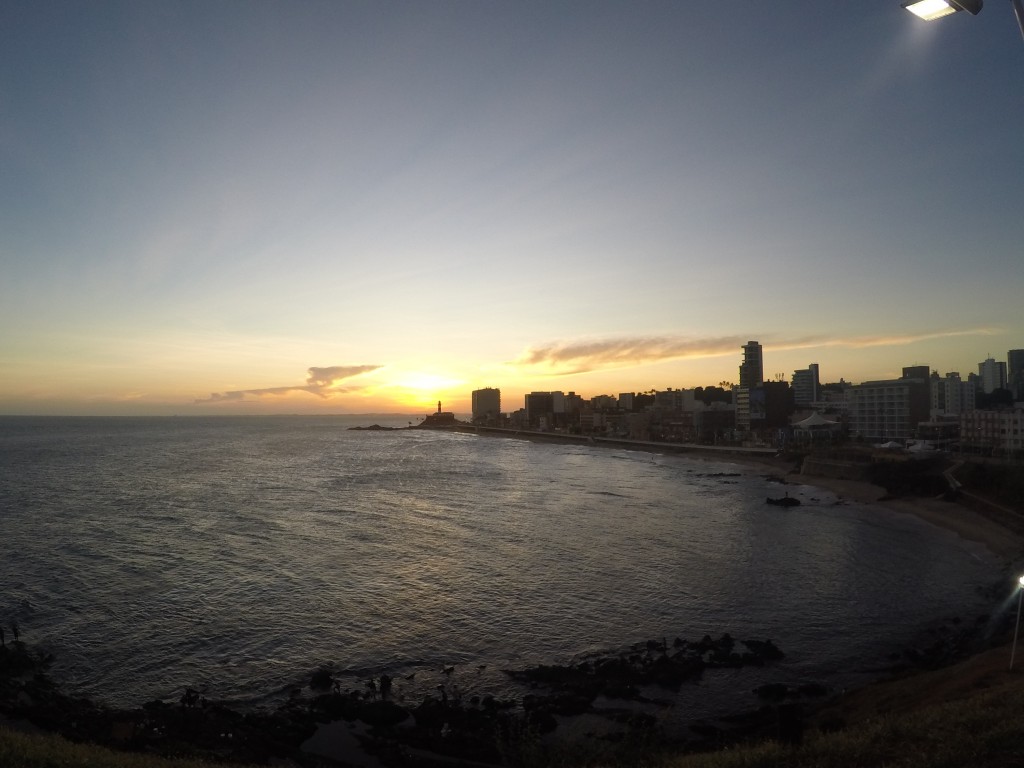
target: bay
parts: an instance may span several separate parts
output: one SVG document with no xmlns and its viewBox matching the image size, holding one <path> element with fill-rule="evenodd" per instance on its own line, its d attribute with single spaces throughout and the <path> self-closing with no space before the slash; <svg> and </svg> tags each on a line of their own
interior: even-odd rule
<svg viewBox="0 0 1024 768">
<path fill-rule="evenodd" d="M 332 667 L 353 687 L 385 671 L 397 679 L 397 694 L 414 700 L 432 692 L 450 665 L 465 693 L 516 695 L 501 669 L 567 661 L 583 653 L 624 648 L 638 641 L 730 632 L 735 638 L 771 638 L 788 654 L 785 662 L 764 670 L 716 673 L 679 694 L 687 713 L 727 709 L 765 680 L 858 680 L 940 617 L 972 617 L 989 609 L 983 591 L 998 575 L 998 563 L 985 550 L 913 518 L 868 505 L 840 504 L 827 491 L 790 486 L 806 503 L 791 510 L 763 504 L 779 488 L 743 465 L 597 447 L 542 443 L 427 430 L 349 431 L 353 424 L 407 426 L 407 417 L 0 418 L 0 623 L 19 622 L 24 638 L 56 654 L 54 674 L 67 691 L 120 707 L 176 697 L 189 685 L 215 698 L 254 706 L 279 700 L 321 666 Z"/>
</svg>

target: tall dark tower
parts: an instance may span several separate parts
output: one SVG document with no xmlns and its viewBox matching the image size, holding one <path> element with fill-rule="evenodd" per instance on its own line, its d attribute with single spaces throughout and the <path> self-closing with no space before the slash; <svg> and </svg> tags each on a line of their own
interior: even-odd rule
<svg viewBox="0 0 1024 768">
<path fill-rule="evenodd" d="M 442 404 L 440 400 L 438 402 L 437 408 L 437 412 L 439 415 L 442 411 Z"/>
<path fill-rule="evenodd" d="M 1007 386 L 1012 391 L 1015 401 L 1024 401 L 1024 349 L 1008 350 L 1007 369 L 1008 377 Z"/>
<path fill-rule="evenodd" d="M 743 348 L 743 361 L 739 369 L 739 384 L 741 388 L 751 389 L 759 387 L 763 384 L 763 370 L 762 347 L 757 341 L 749 341 Z"/>
</svg>

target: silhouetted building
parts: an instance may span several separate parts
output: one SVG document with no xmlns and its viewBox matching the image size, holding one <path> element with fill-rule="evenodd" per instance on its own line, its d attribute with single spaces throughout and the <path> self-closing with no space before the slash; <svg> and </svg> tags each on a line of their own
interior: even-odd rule
<svg viewBox="0 0 1024 768">
<path fill-rule="evenodd" d="M 915 366 L 903 367 L 901 378 L 906 379 L 920 378 L 921 379 L 928 379 L 930 375 L 930 367 L 926 365 L 919 365 Z"/>
<path fill-rule="evenodd" d="M 525 395 L 525 408 L 527 420 L 529 427 L 534 429 L 550 427 L 554 420 L 554 398 L 551 392 L 534 392 Z"/>
<path fill-rule="evenodd" d="M 743 361 L 739 369 L 739 386 L 743 388 L 752 389 L 760 386 L 763 382 L 763 369 L 762 346 L 756 341 L 749 341 L 743 348 Z"/>
<path fill-rule="evenodd" d="M 694 418 L 698 441 L 704 443 L 714 443 L 732 433 L 737 427 L 737 412 L 736 407 L 716 402 L 707 408 L 696 412 Z"/>
<path fill-rule="evenodd" d="M 500 388 L 485 388 L 472 391 L 472 419 L 473 423 L 488 425 L 495 425 L 500 422 L 501 408 Z"/>
<path fill-rule="evenodd" d="M 1007 385 L 1013 394 L 1014 400 L 1018 402 L 1024 401 L 1024 349 L 1014 349 L 1007 352 Z"/>
<path fill-rule="evenodd" d="M 683 391 L 670 388 L 666 390 L 655 392 L 655 408 L 662 411 L 673 412 L 680 412 L 683 408 Z"/>
<path fill-rule="evenodd" d="M 753 423 L 754 427 L 777 429 L 789 425 L 789 418 L 795 409 L 793 391 L 788 382 L 782 381 L 772 381 L 764 383 L 760 389 L 763 391 L 763 418 L 761 424 Z"/>
<path fill-rule="evenodd" d="M 792 378 L 793 396 L 795 405 L 799 407 L 808 407 L 818 400 L 819 385 L 819 365 L 813 362 L 808 368 L 794 371 Z"/>
<path fill-rule="evenodd" d="M 450 426 L 456 424 L 456 420 L 453 412 L 442 412 L 442 402 L 438 400 L 437 410 L 435 413 L 426 415 L 419 427 L 431 427 Z"/>
</svg>

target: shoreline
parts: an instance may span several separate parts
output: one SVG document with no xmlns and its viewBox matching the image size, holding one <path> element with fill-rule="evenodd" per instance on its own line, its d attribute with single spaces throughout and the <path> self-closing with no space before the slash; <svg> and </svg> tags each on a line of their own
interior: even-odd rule
<svg viewBox="0 0 1024 768">
<path fill-rule="evenodd" d="M 879 506 L 893 512 L 912 515 L 932 525 L 954 533 L 966 540 L 981 544 L 1007 566 L 1024 561 L 1024 535 L 995 519 L 961 503 L 940 498 L 902 496 L 893 498 L 883 487 L 861 480 L 852 480 L 821 475 L 803 474 L 793 462 L 781 457 L 776 449 L 727 446 L 712 446 L 605 438 L 593 438 L 579 435 L 463 425 L 441 428 L 482 437 L 498 437 L 632 450 L 684 457 L 699 461 L 723 461 L 758 469 L 768 475 L 779 477 L 788 482 L 820 488 L 832 493 L 840 500 Z"/>
<path fill-rule="evenodd" d="M 213 701 L 210 706 L 169 702 L 151 702 L 133 710 L 108 710 L 108 717 L 97 725 L 105 732 L 118 730 L 121 723 L 130 723 L 129 740 L 139 738 L 146 728 L 160 727 L 183 738 L 196 729 L 204 731 L 205 747 L 215 752 L 226 748 L 222 737 L 229 725 L 235 728 L 236 749 L 242 739 L 242 729 L 234 724 L 240 718 L 252 726 L 253 740 L 259 731 L 288 725 L 288 748 L 303 750 L 312 738 L 309 728 L 327 717 L 352 739 L 349 714 L 357 713 L 355 723 L 363 722 L 363 715 L 385 721 L 398 716 L 395 706 L 385 709 L 382 701 L 361 699 L 359 690 L 317 694 L 310 685 L 310 693 L 283 704 L 268 720 L 228 709 L 232 705 Z M 932 525 L 953 532 L 964 539 L 982 544 L 999 559 L 1010 560 L 1020 555 L 1024 538 L 961 504 L 928 498 L 888 498 L 884 488 L 866 482 L 801 474 L 793 461 L 777 456 L 773 450 L 738 451 L 725 448 L 702 451 L 700 445 L 686 450 L 655 443 L 638 444 L 616 441 L 602 446 L 680 457 L 699 462 L 734 464 L 741 470 L 829 492 L 841 500 L 875 506 L 886 510 L 912 515 Z M 857 693 L 867 710 L 876 705 L 879 689 L 896 671 L 925 673 L 927 663 L 950 664 L 954 658 L 973 658 L 967 652 L 962 656 L 927 657 L 922 663 L 896 663 L 877 671 L 876 682 L 866 682 L 851 689 L 850 702 Z M 418 723 L 422 718 L 421 744 L 428 745 L 453 716 L 446 703 L 433 702 L 412 715 L 410 707 L 404 707 Z M 809 722 L 821 708 L 830 706 L 835 700 L 818 702 L 802 699 Z M 770 733 L 774 725 L 774 708 L 756 725 Z M 485 708 L 464 709 L 467 728 Z M 70 706 L 60 714 L 64 721 L 71 712 L 84 725 L 85 715 Z M 33 689 L 31 696 L 43 702 L 50 693 L 43 688 Z M 576 707 L 579 702 L 566 696 L 556 706 Z M 258 750 L 284 749 L 284 742 L 254 747 Z M 341 760 L 363 751 L 354 747 L 347 753 L 343 750 Z M 709 731 L 709 744 L 723 732 Z M 154 746 L 157 737 L 147 735 L 145 743 Z M 750 713 L 737 707 L 737 716 Z M 947 628 L 952 632 L 960 632 L 960 626 Z M 649 644 L 638 652 L 653 650 Z M 0 729 L 5 725 L 0 713 Z M 840 704 L 848 699 L 844 692 Z M 519 439 L 534 439 L 524 434 Z"/>
<path fill-rule="evenodd" d="M 885 488 L 862 480 L 853 480 L 816 475 L 804 474 L 796 469 L 791 462 L 781 459 L 765 459 L 749 457 L 731 456 L 730 461 L 782 477 L 789 483 L 797 483 L 826 490 L 841 500 L 881 507 L 890 511 L 914 516 L 934 526 L 954 533 L 966 540 L 982 545 L 1008 567 L 1024 559 L 1024 536 L 988 516 L 957 501 L 949 501 L 940 497 L 890 496 Z"/>
</svg>

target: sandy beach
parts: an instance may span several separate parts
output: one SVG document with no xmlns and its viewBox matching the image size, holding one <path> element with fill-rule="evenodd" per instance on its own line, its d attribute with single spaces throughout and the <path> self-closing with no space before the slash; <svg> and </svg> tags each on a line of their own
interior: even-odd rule
<svg viewBox="0 0 1024 768">
<path fill-rule="evenodd" d="M 980 543 L 995 555 L 1010 564 L 1021 559 L 1024 554 L 1024 537 L 983 514 L 960 503 L 948 501 L 942 498 L 914 497 L 890 498 L 883 487 L 864 482 L 798 474 L 791 477 L 809 485 L 825 489 L 844 499 L 862 503 L 876 504 L 896 512 L 914 515 L 933 525 L 949 530 L 967 540 Z"/>
<path fill-rule="evenodd" d="M 947 501 L 941 498 L 911 497 L 891 498 L 883 487 L 862 481 L 802 474 L 792 461 L 768 454 L 707 448 L 633 441 L 620 441 L 597 444 L 643 451 L 676 453 L 690 459 L 708 461 L 728 461 L 755 469 L 767 475 L 783 478 L 790 483 L 807 485 L 824 489 L 844 500 L 868 504 L 878 504 L 896 512 L 914 515 L 931 524 L 953 532 L 966 540 L 982 544 L 993 554 L 1010 565 L 1024 561 L 1024 535 L 1005 526 L 996 515 L 986 515 L 963 503 Z M 464 431 L 480 434 L 521 439 L 567 442 L 583 439 L 562 434 L 549 434 L 510 430 L 463 427 Z M 1020 514 L 1022 521 L 1020 531 L 1024 531 L 1024 510 L 1004 510 L 1009 515 Z"/>
<path fill-rule="evenodd" d="M 969 541 L 980 543 L 1009 565 L 1024 559 L 1024 536 L 1008 528 L 996 520 L 961 503 L 948 501 L 942 498 L 912 497 L 891 498 L 884 488 L 867 482 L 802 474 L 790 462 L 780 459 L 731 455 L 728 460 L 761 470 L 767 475 L 783 476 L 787 482 L 807 485 L 824 489 L 844 500 L 882 506 L 895 512 L 914 515 L 931 524 L 953 532 Z"/>
</svg>

